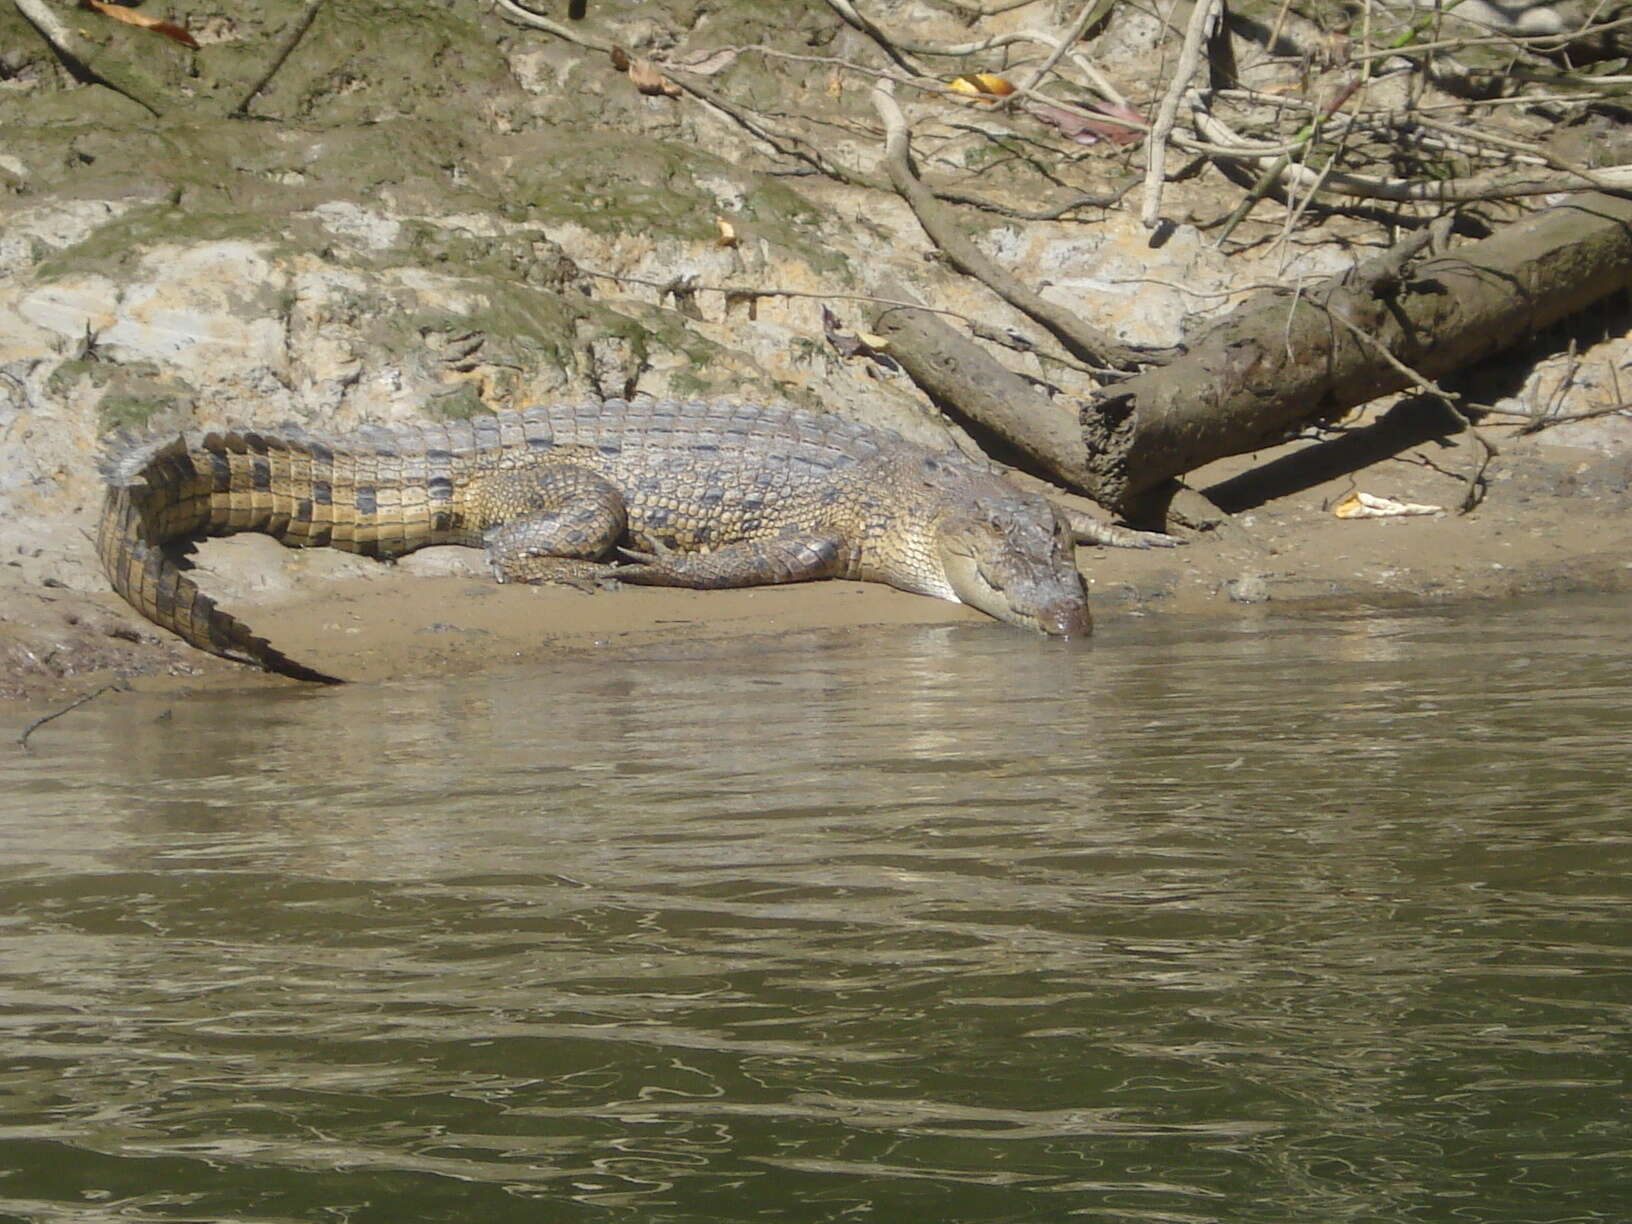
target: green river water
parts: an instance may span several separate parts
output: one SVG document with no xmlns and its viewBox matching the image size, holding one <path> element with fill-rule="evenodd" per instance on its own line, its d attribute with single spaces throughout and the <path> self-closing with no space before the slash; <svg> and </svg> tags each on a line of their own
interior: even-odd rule
<svg viewBox="0 0 1632 1224">
<path fill-rule="evenodd" d="M 113 693 L 34 732 L 32 753 L 0 753 L 0 1220 L 37 1222 L 1021 1221 L 1529 1224 L 1632 1220 L 1632 638 L 1626 601 L 1606 600 L 1113 626 L 1090 645 L 1047 642 L 995 625 L 850 631 L 588 656 L 543 669 L 433 682 L 166 698 Z"/>
</svg>

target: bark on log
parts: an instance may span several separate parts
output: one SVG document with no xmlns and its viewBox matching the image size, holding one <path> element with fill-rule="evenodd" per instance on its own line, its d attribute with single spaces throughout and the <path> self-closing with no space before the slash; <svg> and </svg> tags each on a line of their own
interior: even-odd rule
<svg viewBox="0 0 1632 1224">
<path fill-rule="evenodd" d="M 1428 379 L 1465 368 L 1632 283 L 1632 200 L 1593 193 L 1577 198 L 1476 242 L 1401 270 L 1397 252 L 1305 292 L 1267 295 L 1245 304 L 1174 361 L 1112 386 L 1083 406 L 1080 420 L 1087 454 L 1083 490 L 1104 506 L 1137 517 L 1144 494 L 1215 459 L 1277 443 L 1304 421 L 1331 418 L 1357 405 L 1412 385 L 1412 381 L 1378 352 L 1378 345 Z M 1371 345 L 1355 335 L 1340 318 L 1377 340 Z"/>
<path fill-rule="evenodd" d="M 932 312 L 889 306 L 874 311 L 870 330 L 889 340 L 889 352 L 934 402 L 967 426 L 993 433 L 1024 457 L 1026 468 L 1079 492 L 1087 476 L 1087 454 L 1075 409 L 1047 397 Z M 903 286 L 892 284 L 885 286 L 886 295 L 897 300 L 914 300 Z"/>
</svg>

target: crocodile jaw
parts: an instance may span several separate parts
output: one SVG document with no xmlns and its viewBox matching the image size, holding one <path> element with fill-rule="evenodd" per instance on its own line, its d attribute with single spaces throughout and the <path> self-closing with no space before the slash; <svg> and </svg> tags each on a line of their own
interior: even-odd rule
<svg viewBox="0 0 1632 1224">
<path fill-rule="evenodd" d="M 990 524 L 963 522 L 943 525 L 936 544 L 943 571 L 954 598 L 1001 620 L 1052 636 L 1067 637 L 1088 636 L 1093 630 L 1085 583 L 1073 560 L 1069 534 L 1061 535 L 1051 523 L 1048 530 L 1010 523 L 995 532 Z"/>
</svg>

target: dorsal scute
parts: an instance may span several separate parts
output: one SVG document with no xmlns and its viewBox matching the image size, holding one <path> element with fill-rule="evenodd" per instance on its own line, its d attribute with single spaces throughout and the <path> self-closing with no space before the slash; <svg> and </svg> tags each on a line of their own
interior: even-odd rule
<svg viewBox="0 0 1632 1224">
<path fill-rule="evenodd" d="M 642 447 L 736 446 L 740 438 L 779 458 L 792 458 L 825 470 L 875 458 L 894 445 L 917 452 L 920 448 L 888 432 L 831 414 L 814 412 L 781 404 L 730 400 L 612 399 L 534 405 L 520 411 L 424 425 L 368 424 L 348 433 L 314 430 L 292 421 L 265 428 L 215 428 L 142 436 L 125 431 L 108 438 L 99 466 L 104 477 L 114 488 L 144 484 L 145 473 L 156 464 L 181 461 L 191 453 L 307 454 L 325 460 L 344 453 L 406 456 L 437 451 L 459 456 L 519 449 L 546 451 L 558 445 L 614 445 L 626 437 L 636 438 Z"/>
<path fill-rule="evenodd" d="M 145 473 L 156 461 L 182 459 L 190 452 L 189 438 L 183 434 L 137 435 L 124 430 L 110 439 L 99 461 L 99 470 L 108 484 L 116 488 L 131 488 L 145 483 Z"/>
</svg>

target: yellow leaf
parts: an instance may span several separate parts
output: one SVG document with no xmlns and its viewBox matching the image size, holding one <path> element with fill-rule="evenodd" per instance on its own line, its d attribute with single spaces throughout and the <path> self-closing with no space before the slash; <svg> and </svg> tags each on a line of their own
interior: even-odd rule
<svg viewBox="0 0 1632 1224">
<path fill-rule="evenodd" d="M 716 216 L 716 222 L 720 235 L 716 245 L 729 248 L 737 246 L 739 240 L 733 224 L 723 217 Z"/>
<path fill-rule="evenodd" d="M 1006 96 L 1015 92 L 1015 86 L 1004 78 L 994 74 L 974 73 L 961 76 L 953 80 L 947 87 L 950 91 L 984 100 Z"/>
</svg>

